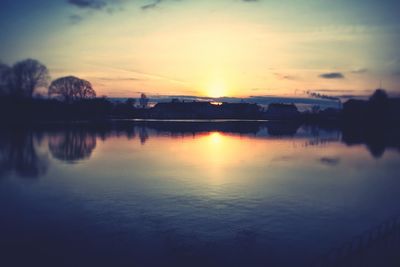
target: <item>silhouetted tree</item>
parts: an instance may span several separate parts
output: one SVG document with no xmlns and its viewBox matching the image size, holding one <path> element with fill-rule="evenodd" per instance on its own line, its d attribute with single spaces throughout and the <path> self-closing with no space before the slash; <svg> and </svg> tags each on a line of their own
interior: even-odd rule
<svg viewBox="0 0 400 267">
<path fill-rule="evenodd" d="M 67 102 L 71 102 L 69 101 L 91 98 L 96 97 L 96 93 L 92 86 L 91 82 L 72 76 L 67 76 L 54 80 L 49 87 L 48 92 L 49 97 L 61 97 Z"/>
<path fill-rule="evenodd" d="M 142 93 L 140 98 L 139 101 L 140 105 L 142 108 L 146 108 L 148 104 L 149 100 L 145 94 L 143 93 Z"/>
<path fill-rule="evenodd" d="M 370 102 L 383 102 L 387 100 L 388 98 L 388 96 L 385 90 L 383 89 L 376 89 L 376 90 L 370 98 Z"/>
<path fill-rule="evenodd" d="M 12 68 L 5 64 L 0 63 L 0 96 L 9 95 L 10 93 L 12 77 Z"/>
<path fill-rule="evenodd" d="M 12 69 L 12 90 L 11 94 L 20 97 L 32 97 L 35 90 L 40 87 L 47 87 L 50 78 L 49 73 L 47 67 L 38 61 L 33 59 L 26 59 L 15 64 Z"/>
<path fill-rule="evenodd" d="M 377 89 L 371 97 L 370 97 L 368 105 L 368 114 L 367 116 L 368 118 L 380 123 L 384 121 L 389 118 L 390 115 L 388 103 L 388 97 L 386 92 L 382 89 Z"/>
</svg>

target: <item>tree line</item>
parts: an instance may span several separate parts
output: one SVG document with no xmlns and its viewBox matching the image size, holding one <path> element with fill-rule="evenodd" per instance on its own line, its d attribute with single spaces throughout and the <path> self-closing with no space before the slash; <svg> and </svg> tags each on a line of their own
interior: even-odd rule
<svg viewBox="0 0 400 267">
<path fill-rule="evenodd" d="M 91 83 L 88 81 L 72 76 L 62 77 L 51 82 L 49 87 L 50 76 L 48 68 L 43 64 L 37 60 L 31 59 L 27 59 L 16 63 L 12 67 L 5 64 L 0 64 L 0 95 L 5 96 L 10 96 L 24 98 L 33 98 L 37 89 L 48 87 L 48 96 L 62 99 L 68 102 L 77 99 L 91 98 L 96 97 L 96 93 Z"/>
<path fill-rule="evenodd" d="M 48 98 L 54 98 L 69 103 L 79 100 L 90 99 L 96 98 L 96 92 L 89 81 L 73 76 L 67 76 L 59 78 L 50 82 L 50 76 L 48 68 L 43 64 L 37 60 L 33 59 L 25 59 L 27 60 L 20 61 L 11 66 L 0 63 L 0 96 L 5 96 L 17 98 L 33 98 L 38 89 L 43 88 L 47 88 Z M 149 100 L 146 95 L 142 92 L 138 105 L 143 108 L 147 107 Z M 130 98 L 126 101 L 126 105 L 135 106 L 137 100 Z"/>
<path fill-rule="evenodd" d="M 149 100 L 143 92 L 139 99 L 130 98 L 123 102 L 117 101 L 113 101 L 105 97 L 97 97 L 97 94 L 91 82 L 74 76 L 69 76 L 61 77 L 51 81 L 49 70 L 44 64 L 34 59 L 26 59 L 16 63 L 11 66 L 0 63 L 0 123 L 24 123 L 38 121 L 61 121 L 84 120 L 103 120 L 111 118 L 130 118 L 145 117 L 148 112 L 148 108 Z"/>
</svg>

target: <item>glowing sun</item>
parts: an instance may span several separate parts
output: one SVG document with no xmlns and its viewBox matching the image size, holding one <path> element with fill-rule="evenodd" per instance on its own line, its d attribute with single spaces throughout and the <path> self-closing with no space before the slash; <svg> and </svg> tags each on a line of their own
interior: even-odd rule
<svg viewBox="0 0 400 267">
<path fill-rule="evenodd" d="M 219 82 L 215 82 L 210 85 L 207 90 L 207 96 L 214 98 L 218 98 L 221 97 L 226 96 L 227 92 L 226 84 L 220 81 Z"/>
</svg>

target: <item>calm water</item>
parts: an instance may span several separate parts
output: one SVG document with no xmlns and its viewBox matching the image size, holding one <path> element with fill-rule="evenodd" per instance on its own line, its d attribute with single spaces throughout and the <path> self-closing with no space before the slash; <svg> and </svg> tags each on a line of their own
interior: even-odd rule
<svg viewBox="0 0 400 267">
<path fill-rule="evenodd" d="M 396 219 L 400 214 L 400 146 L 394 140 L 383 136 L 366 137 L 333 129 L 262 123 L 183 123 L 127 123 L 90 127 L 84 125 L 41 127 L 0 131 L 0 266 L 307 266 L 326 265 L 335 260 L 345 267 L 350 262 L 356 266 L 399 266 L 399 228 Z M 356 245 L 357 236 L 364 240 L 359 252 L 344 257 L 336 249 L 346 250 L 346 244 Z"/>
</svg>

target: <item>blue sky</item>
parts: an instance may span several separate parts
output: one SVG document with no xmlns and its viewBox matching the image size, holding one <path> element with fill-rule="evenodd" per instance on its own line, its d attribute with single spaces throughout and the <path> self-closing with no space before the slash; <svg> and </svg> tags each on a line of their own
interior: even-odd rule
<svg viewBox="0 0 400 267">
<path fill-rule="evenodd" d="M 381 83 L 392 94 L 400 93 L 400 53 L 398 45 L 400 37 L 400 2 L 392 0 L 377 1 L 369 0 L 283 0 L 279 1 L 267 0 L 250 1 L 238 0 L 205 1 L 187 0 L 163 0 L 159 1 L 133 0 L 52 0 L 18 1 L 2 0 L 0 12 L 0 61 L 10 65 L 25 58 L 36 58 L 48 66 L 53 79 L 72 74 L 91 81 L 99 94 L 117 97 L 136 96 L 140 91 L 152 95 L 186 95 L 243 97 L 250 96 L 281 95 L 288 96 L 306 95 L 310 90 L 329 95 L 367 95 Z"/>
</svg>

